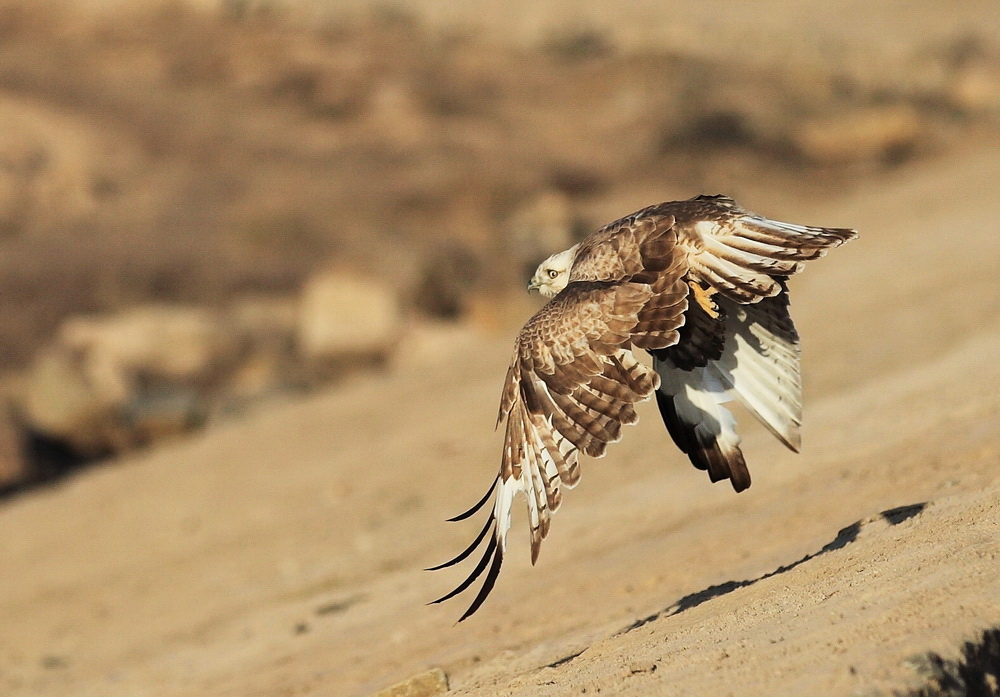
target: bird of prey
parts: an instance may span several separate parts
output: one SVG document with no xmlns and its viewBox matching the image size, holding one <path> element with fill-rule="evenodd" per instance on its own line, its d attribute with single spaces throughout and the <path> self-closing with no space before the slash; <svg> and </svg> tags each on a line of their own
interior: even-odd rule
<svg viewBox="0 0 1000 697">
<path fill-rule="evenodd" d="M 562 497 L 562 487 L 573 488 L 580 480 L 579 456 L 603 457 L 608 444 L 620 440 L 622 426 L 637 422 L 635 404 L 654 397 L 671 438 L 696 467 L 707 472 L 712 482 L 727 480 L 738 493 L 752 483 L 727 402 L 736 399 L 792 451 L 799 451 L 801 404 L 798 336 L 789 314 L 786 279 L 830 249 L 858 236 L 856 230 L 797 225 L 765 219 L 724 196 L 699 196 L 692 199 L 652 205 L 600 228 L 574 247 L 549 257 L 538 267 L 528 287 L 551 299 L 520 329 L 504 384 L 497 424 L 505 423 L 500 472 L 483 499 L 451 521 L 472 517 L 494 495 L 493 506 L 480 533 L 461 554 L 431 570 L 463 562 L 487 540 L 479 562 L 465 581 L 435 604 L 466 590 L 486 571 L 485 582 L 459 622 L 476 612 L 493 588 L 501 568 L 515 494 L 526 495 L 533 565 Z M 652 355 L 652 369 L 635 358 L 634 349 L 644 349 Z"/>
</svg>

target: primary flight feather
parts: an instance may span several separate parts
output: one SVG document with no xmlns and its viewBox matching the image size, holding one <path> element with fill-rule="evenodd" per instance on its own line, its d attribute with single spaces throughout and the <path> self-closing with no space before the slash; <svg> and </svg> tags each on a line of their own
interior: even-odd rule
<svg viewBox="0 0 1000 697">
<path fill-rule="evenodd" d="M 435 602 L 445 601 L 472 586 L 486 572 L 485 581 L 460 621 L 476 612 L 493 588 L 502 566 L 513 501 L 520 492 L 527 500 L 532 564 L 562 499 L 562 489 L 575 487 L 580 477 L 579 456 L 603 457 L 608 444 L 620 440 L 622 427 L 638 421 L 634 405 L 654 397 L 671 438 L 697 468 L 707 471 L 712 481 L 728 480 L 738 493 L 751 485 L 750 476 L 727 402 L 736 399 L 788 447 L 798 452 L 801 405 L 798 336 L 788 312 L 786 279 L 830 249 L 858 236 L 853 229 L 811 227 L 768 220 L 746 210 L 725 196 L 699 196 L 693 199 L 653 205 L 603 227 L 569 249 L 551 256 L 538 267 L 528 287 L 552 299 L 530 318 L 518 335 L 504 385 L 497 424 L 505 424 L 500 471 L 491 488 L 475 506 L 451 520 L 468 519 L 494 499 L 481 532 L 463 552 L 433 570 L 458 564 L 486 543 L 477 565 L 461 585 Z M 640 363 L 632 352 L 639 347 L 653 355 L 652 368 Z"/>
</svg>

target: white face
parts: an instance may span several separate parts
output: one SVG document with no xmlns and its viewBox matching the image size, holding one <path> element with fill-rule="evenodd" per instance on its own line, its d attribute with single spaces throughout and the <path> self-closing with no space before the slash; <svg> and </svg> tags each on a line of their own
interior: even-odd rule
<svg viewBox="0 0 1000 697">
<path fill-rule="evenodd" d="M 574 261 L 578 245 L 574 246 L 564 251 L 551 256 L 540 264 L 530 282 L 527 290 L 537 289 L 544 297 L 551 298 L 566 287 L 569 281 L 570 270 Z"/>
</svg>

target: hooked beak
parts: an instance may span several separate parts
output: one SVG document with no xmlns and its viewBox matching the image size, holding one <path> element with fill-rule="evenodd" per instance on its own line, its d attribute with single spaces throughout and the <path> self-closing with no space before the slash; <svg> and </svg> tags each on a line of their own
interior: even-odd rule
<svg viewBox="0 0 1000 697">
<path fill-rule="evenodd" d="M 540 284 L 533 278 L 529 282 L 527 286 L 527 291 L 530 292 L 533 290 L 537 290 L 540 288 Z"/>
</svg>

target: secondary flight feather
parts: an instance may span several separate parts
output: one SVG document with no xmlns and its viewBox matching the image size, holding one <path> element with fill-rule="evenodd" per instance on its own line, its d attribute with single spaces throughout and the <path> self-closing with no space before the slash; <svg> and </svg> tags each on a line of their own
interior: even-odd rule
<svg viewBox="0 0 1000 697">
<path fill-rule="evenodd" d="M 460 563 L 482 548 L 478 563 L 462 584 L 435 602 L 447 600 L 471 587 L 485 573 L 485 579 L 460 621 L 477 611 L 496 584 L 504 557 L 514 498 L 523 493 L 527 503 L 531 557 L 534 564 L 565 489 L 580 482 L 580 454 L 601 458 L 609 444 L 620 440 L 622 427 L 638 421 L 634 405 L 654 397 L 667 430 L 678 448 L 714 482 L 728 480 L 738 493 L 752 483 L 727 401 L 738 400 L 787 447 L 798 452 L 801 403 L 798 336 L 789 314 L 786 279 L 802 269 L 803 264 L 858 236 L 853 229 L 802 226 L 770 220 L 747 211 L 725 196 L 699 196 L 689 200 L 655 204 L 605 226 L 571 248 L 550 257 L 539 266 L 528 286 L 550 299 L 519 332 L 503 389 L 497 423 L 505 427 L 499 474 L 482 500 L 452 521 L 470 518 L 494 500 L 479 534 L 462 553 L 433 570 Z M 638 361 L 633 352 L 638 348 L 652 353 L 652 368 Z"/>
</svg>

